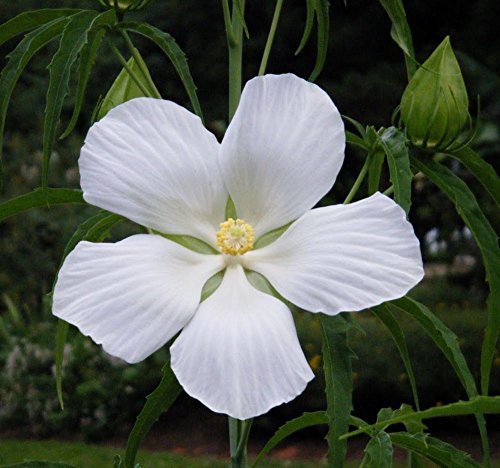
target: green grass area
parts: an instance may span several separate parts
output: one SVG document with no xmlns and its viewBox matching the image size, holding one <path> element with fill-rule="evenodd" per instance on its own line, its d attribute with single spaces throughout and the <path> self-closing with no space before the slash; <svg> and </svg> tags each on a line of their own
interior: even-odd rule
<svg viewBox="0 0 500 468">
<path fill-rule="evenodd" d="M 79 468 L 101 468 L 112 467 L 114 458 L 118 454 L 123 456 L 123 450 L 82 443 L 51 441 L 36 441 L 0 440 L 0 466 L 20 463 L 25 461 L 38 460 L 67 463 Z M 137 461 L 141 463 L 144 468 L 191 468 L 206 467 L 215 468 L 228 466 L 227 462 L 207 457 L 188 457 L 165 452 L 157 452 L 141 451 Z M 327 465 L 316 461 L 307 462 L 275 461 L 266 461 L 259 466 L 274 468 L 274 467 L 309 468 Z"/>
</svg>

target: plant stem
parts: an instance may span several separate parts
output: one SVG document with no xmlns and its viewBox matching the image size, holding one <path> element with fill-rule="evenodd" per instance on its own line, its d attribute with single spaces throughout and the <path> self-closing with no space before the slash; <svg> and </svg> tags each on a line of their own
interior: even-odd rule
<svg viewBox="0 0 500 468">
<path fill-rule="evenodd" d="M 265 74 L 266 69 L 269 56 L 273 42 L 282 8 L 283 0 L 277 0 L 273 17 L 272 22 L 268 36 L 263 55 L 258 74 L 260 76 Z"/>
<path fill-rule="evenodd" d="M 123 38 L 126 45 L 133 57 L 140 70 L 143 77 L 147 82 L 151 91 L 151 93 L 155 98 L 161 99 L 162 97 L 151 78 L 149 72 L 145 66 L 143 60 L 138 51 L 134 46 L 128 34 L 124 29 L 120 29 L 120 32 Z"/>
<path fill-rule="evenodd" d="M 247 443 L 250 430 L 253 421 L 252 419 L 246 420 L 239 420 L 228 416 L 230 443 L 231 467 L 234 468 L 247 468 Z"/>
<path fill-rule="evenodd" d="M 139 78 L 132 69 L 131 69 L 126 60 L 115 45 L 113 40 L 111 36 L 109 36 L 109 44 L 111 49 L 114 53 L 122 65 L 139 88 L 144 95 L 148 97 L 153 97 L 150 92 L 144 85 Z"/>
<path fill-rule="evenodd" d="M 229 67 L 229 108 L 228 119 L 231 120 L 235 113 L 240 100 L 242 84 L 242 56 L 243 34 L 243 22 L 238 15 L 237 8 L 233 1 L 233 7 L 231 25 L 232 37 L 228 33 Z M 241 14 L 244 14 L 245 0 L 240 0 L 241 10 Z"/>
<path fill-rule="evenodd" d="M 363 166 L 360 172 L 349 193 L 343 203 L 346 204 L 350 203 L 356 194 L 368 171 L 369 163 L 369 158 L 367 157 Z"/>
</svg>

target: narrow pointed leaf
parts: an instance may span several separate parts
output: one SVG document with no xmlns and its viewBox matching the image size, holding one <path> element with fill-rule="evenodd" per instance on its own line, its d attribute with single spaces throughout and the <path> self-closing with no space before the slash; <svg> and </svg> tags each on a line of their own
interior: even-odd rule
<svg viewBox="0 0 500 468">
<path fill-rule="evenodd" d="M 328 424 L 329 419 L 324 411 L 318 411 L 316 412 L 307 412 L 298 417 L 287 422 L 278 429 L 260 452 L 253 463 L 253 467 L 256 467 L 271 450 L 287 437 L 296 432 L 305 428 L 323 424 Z"/>
<path fill-rule="evenodd" d="M 118 75 L 106 95 L 101 102 L 97 116 L 97 120 L 99 120 L 113 108 L 132 99 L 145 96 L 144 92 L 141 89 L 136 82 L 131 76 L 127 69 L 123 68 Z M 128 61 L 127 64 L 130 69 L 140 81 L 143 86 L 153 94 L 156 90 L 151 88 L 150 82 L 144 78 L 140 69 L 147 70 L 146 63 L 138 64 L 132 56 Z"/>
<path fill-rule="evenodd" d="M 349 131 L 345 131 L 346 137 L 346 142 L 353 145 L 357 146 L 367 151 L 369 150 L 369 147 L 365 141 L 361 138 L 353 133 Z"/>
<path fill-rule="evenodd" d="M 8 106 L 12 92 L 16 84 L 24 69 L 33 56 L 43 47 L 61 34 L 67 22 L 67 18 L 59 18 L 48 23 L 29 33 L 25 37 L 7 57 L 8 61 L 0 75 L 0 187 L 3 180 L 3 166 L 2 162 L 3 142 L 3 138 Z"/>
<path fill-rule="evenodd" d="M 84 240 L 92 242 L 101 242 L 108 234 L 111 227 L 125 219 L 118 215 L 110 213 L 106 211 L 102 211 L 88 219 L 78 227 L 66 245 L 60 264 L 59 269 L 60 269 L 66 257 L 76 246 L 80 241 Z M 68 329 L 68 323 L 63 320 L 59 319 L 57 324 L 55 355 L 56 377 L 56 387 L 58 399 L 61 409 L 64 409 L 62 389 L 62 376 L 64 352 Z M 54 281 L 54 287 L 57 280 L 57 275 Z"/>
<path fill-rule="evenodd" d="M 43 139 L 42 184 L 44 188 L 48 186 L 48 174 L 50 158 L 54 144 L 56 131 L 59 121 L 64 101 L 69 91 L 69 82 L 72 68 L 83 47 L 87 44 L 89 33 L 93 28 L 113 23 L 115 16 L 113 9 L 100 14 L 94 11 L 82 11 L 70 17 L 62 34 L 59 47 L 48 67 L 49 71 L 49 83 L 46 102 Z"/>
<path fill-rule="evenodd" d="M 328 46 L 329 32 L 329 0 L 315 0 L 316 7 L 317 29 L 317 54 L 315 66 L 308 80 L 314 82 L 321 72 L 324 66 L 326 59 Z"/>
<path fill-rule="evenodd" d="M 7 41 L 19 35 L 39 27 L 54 20 L 67 17 L 80 11 L 75 9 L 39 9 L 41 10 L 27 11 L 22 13 L 0 25 L 0 46 Z"/>
<path fill-rule="evenodd" d="M 369 156 L 370 160 L 368 170 L 368 195 L 372 195 L 379 190 L 380 183 L 380 179 L 383 165 L 385 158 L 384 152 L 380 151 L 373 151 Z"/>
<path fill-rule="evenodd" d="M 375 424 L 367 425 L 360 425 L 358 429 L 343 435 L 340 438 L 344 440 L 363 433 L 370 433 L 374 431 L 381 430 L 395 424 L 406 424 L 423 420 L 436 418 L 458 416 L 463 416 L 479 414 L 500 414 L 500 396 L 477 396 L 468 401 L 461 401 L 446 405 L 433 407 L 422 411 L 405 413 Z"/>
<path fill-rule="evenodd" d="M 413 76 L 416 70 L 416 64 L 412 38 L 411 31 L 406 16 L 402 0 L 379 0 L 381 4 L 386 11 L 392 23 L 391 32 L 391 37 L 398 45 L 404 53 L 408 78 L 409 80 Z"/>
<path fill-rule="evenodd" d="M 64 349 L 67 337 L 69 327 L 69 323 L 64 321 L 65 320 L 58 319 L 56 333 L 55 358 L 55 366 L 56 388 L 57 396 L 58 400 L 61 410 L 64 410 L 64 402 L 62 388 L 62 374 L 64 362 Z"/>
<path fill-rule="evenodd" d="M 371 309 L 374 314 L 384 325 L 390 333 L 397 347 L 402 359 L 409 379 L 416 408 L 419 409 L 419 401 L 415 378 L 404 333 L 398 322 L 394 317 L 389 307 L 385 303 Z"/>
<path fill-rule="evenodd" d="M 500 251 L 497 234 L 484 215 L 473 193 L 463 181 L 451 171 L 441 164 L 434 161 L 421 158 L 412 158 L 412 164 L 421 171 L 446 194 L 455 205 L 458 213 L 462 218 L 472 233 L 481 251 L 486 273 L 486 280 L 489 284 L 490 292 L 487 300 L 488 312 L 488 321 L 482 348 L 481 359 L 481 389 L 483 394 L 488 394 L 491 369 L 500 328 L 500 267 Z"/>
<path fill-rule="evenodd" d="M 306 0 L 306 20 L 304 29 L 302 37 L 299 45 L 295 53 L 296 56 L 300 53 L 307 43 L 311 34 L 315 16 L 315 0 Z"/>
<path fill-rule="evenodd" d="M 59 139 L 65 139 L 73 130 L 80 114 L 87 85 L 95 60 L 98 51 L 105 33 L 104 29 L 99 30 L 90 32 L 88 42 L 84 47 L 81 53 L 80 58 L 78 76 L 78 82 L 73 112 L 69 123 L 66 129 Z"/>
<path fill-rule="evenodd" d="M 391 468 L 392 466 L 393 448 L 391 439 L 387 433 L 383 431 L 380 431 L 370 439 L 364 450 L 365 456 L 361 465 L 362 466 L 377 468 Z"/>
<path fill-rule="evenodd" d="M 33 191 L 6 201 L 0 204 L 0 221 L 33 208 L 40 207 L 47 207 L 52 205 L 65 204 L 85 204 L 81 191 L 75 189 L 49 188 L 45 190 L 38 188 Z"/>
<path fill-rule="evenodd" d="M 159 385 L 150 395 L 146 397 L 146 402 L 140 413 L 128 438 L 125 456 L 125 468 L 134 468 L 138 450 L 144 438 L 152 426 L 157 420 L 162 413 L 166 412 L 179 395 L 182 389 L 170 367 L 169 361 L 163 368 L 163 376 Z"/>
<path fill-rule="evenodd" d="M 320 314 L 323 343 L 323 366 L 325 375 L 327 407 L 327 414 L 329 421 L 329 428 L 327 439 L 329 447 L 328 454 L 328 462 L 330 466 L 343 466 L 347 450 L 347 445 L 345 441 L 338 438 L 347 431 L 349 426 L 349 420 L 352 409 L 352 394 L 353 390 L 352 373 L 352 359 L 354 355 L 348 344 L 348 331 L 351 325 L 342 315 L 328 316 Z"/>
<path fill-rule="evenodd" d="M 406 136 L 399 130 L 394 127 L 388 127 L 379 137 L 379 141 L 387 157 L 390 175 L 390 179 L 394 187 L 394 199 L 405 211 L 408 216 L 411 204 L 411 191 L 413 174 L 410 167 L 410 162 Z"/>
<path fill-rule="evenodd" d="M 462 163 L 470 171 L 489 193 L 498 206 L 500 206 L 500 179 L 494 168 L 477 153 L 469 147 L 465 147 L 455 151 L 450 151 L 448 154 Z"/>
<path fill-rule="evenodd" d="M 195 113 L 203 120 L 203 116 L 196 92 L 196 87 L 190 72 L 186 56 L 177 44 L 172 36 L 165 32 L 148 24 L 144 23 L 129 22 L 121 25 L 125 29 L 131 31 L 146 37 L 154 42 L 160 47 L 170 60 L 182 82 L 189 97 Z"/>
<path fill-rule="evenodd" d="M 403 432 L 394 432 L 389 435 L 392 442 L 396 446 L 422 456 L 442 467 L 458 467 L 462 468 L 471 467 L 478 467 L 482 466 L 470 457 L 470 455 L 456 448 L 452 445 L 430 436 L 417 436 Z"/>
<path fill-rule="evenodd" d="M 424 305 L 408 297 L 404 297 L 390 303 L 409 314 L 420 324 L 433 340 L 443 353 L 450 363 L 470 399 L 478 395 L 476 384 L 463 354 L 458 343 L 458 338 L 448 327 Z M 489 452 L 485 418 L 481 415 L 477 413 L 476 418 L 483 445 L 484 456 L 488 456 Z"/>
</svg>

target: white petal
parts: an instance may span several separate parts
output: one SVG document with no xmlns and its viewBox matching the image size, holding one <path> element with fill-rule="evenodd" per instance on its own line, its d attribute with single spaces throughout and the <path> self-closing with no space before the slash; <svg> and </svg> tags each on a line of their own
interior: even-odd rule
<svg viewBox="0 0 500 468">
<path fill-rule="evenodd" d="M 282 302 L 253 288 L 248 282 L 240 265 L 227 268 L 222 284 L 215 293 L 202 303 L 192 320 L 181 333 L 171 348 L 171 367 L 185 391 L 215 412 L 224 413 L 241 420 L 247 419 L 267 412 L 270 408 L 291 400 L 301 393 L 314 375 L 308 365 L 300 346 L 290 311 Z"/>
<path fill-rule="evenodd" d="M 298 220 L 275 242 L 263 248 L 244 254 L 245 266 L 262 274 L 268 279 L 280 294 L 298 306 L 313 312 L 322 312 L 333 315 L 342 311 L 356 311 L 401 297 L 423 278 L 422 260 L 418 241 L 410 223 L 406 221 L 404 211 L 388 197 L 378 193 L 369 198 L 349 205 L 338 205 L 312 210 Z"/>
<path fill-rule="evenodd" d="M 198 117 L 172 102 L 146 98 L 139 98 L 127 102 L 111 110 L 103 119 L 92 126 L 86 138 L 79 161 L 82 188 L 85 200 L 89 203 L 122 215 L 138 223 L 164 233 L 191 235 L 215 244 L 215 234 L 224 218 L 227 195 L 218 166 L 219 145 L 214 136 L 204 128 Z"/>
<path fill-rule="evenodd" d="M 166 343 L 189 321 L 199 304 L 202 287 L 208 278 L 222 268 L 221 255 L 201 255 L 184 248 L 158 235 L 135 235 L 115 244 L 82 242 L 68 255 L 59 273 L 53 296 L 53 314 L 78 327 L 83 334 L 89 336 L 110 354 L 132 363 L 141 361 Z"/>
<path fill-rule="evenodd" d="M 257 236 L 295 220 L 318 202 L 331 188 L 343 162 L 345 142 L 344 128 L 339 112 L 327 94 L 317 86 L 293 75 L 268 75 L 250 80 L 245 86 L 238 109 L 226 133 L 221 148 L 221 167 L 227 187 L 235 204 L 238 216 L 253 225 Z"/>
</svg>

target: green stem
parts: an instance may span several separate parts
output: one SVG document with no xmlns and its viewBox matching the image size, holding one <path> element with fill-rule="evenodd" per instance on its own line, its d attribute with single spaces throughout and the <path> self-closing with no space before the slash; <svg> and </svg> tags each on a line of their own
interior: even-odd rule
<svg viewBox="0 0 500 468">
<path fill-rule="evenodd" d="M 252 419 L 241 421 L 243 420 L 238 420 L 228 416 L 229 427 L 230 445 L 231 467 L 234 468 L 247 468 L 247 443 L 250 430 L 252 423 Z"/>
<path fill-rule="evenodd" d="M 233 2 L 233 8 L 231 26 L 233 36 L 231 39 L 228 35 L 229 63 L 229 113 L 228 117 L 230 122 L 234 115 L 238 106 L 241 94 L 242 84 L 242 56 L 243 34 L 243 23 L 236 11 L 237 7 Z M 244 15 L 245 1 L 241 0 L 241 13 Z"/>
<path fill-rule="evenodd" d="M 258 74 L 259 76 L 264 75 L 267 65 L 268 60 L 279 20 L 283 3 L 283 0 L 277 0 L 276 4 L 273 18 L 269 33 L 265 47 L 263 55 Z"/>
<path fill-rule="evenodd" d="M 369 158 L 367 157 L 363 166 L 358 176 L 349 193 L 343 203 L 346 204 L 350 203 L 356 194 L 368 171 L 369 163 Z"/>
<path fill-rule="evenodd" d="M 393 194 L 394 192 L 394 185 L 392 185 L 388 187 L 383 193 L 383 194 L 388 196 Z"/>
<path fill-rule="evenodd" d="M 111 49 L 114 53 L 122 65 L 139 88 L 144 95 L 150 97 L 154 97 L 149 90 L 148 91 L 139 78 L 132 69 L 131 69 L 126 60 L 115 45 L 113 40 L 111 36 L 109 36 L 109 44 Z"/>
<path fill-rule="evenodd" d="M 234 34 L 232 27 L 231 16 L 228 0 L 222 0 L 223 13 L 224 17 L 224 21 L 226 33 L 227 41 L 229 46 L 237 44 L 235 39 Z"/>
<path fill-rule="evenodd" d="M 149 72 L 145 66 L 143 60 L 138 51 L 133 44 L 129 36 L 125 30 L 121 29 L 120 28 L 120 32 L 123 38 L 126 45 L 133 57 L 140 70 L 143 77 L 147 82 L 151 90 L 151 94 L 156 98 L 161 99 L 162 97 L 151 78 Z"/>
</svg>

